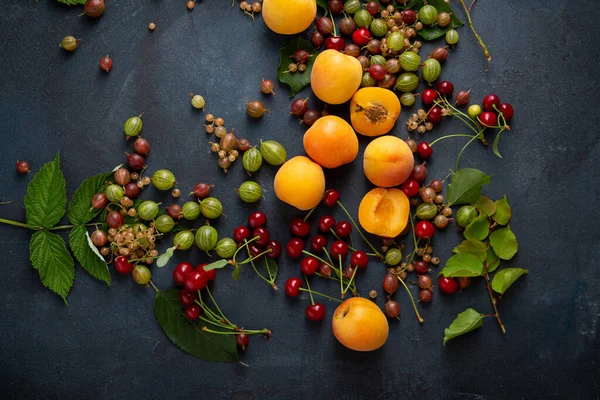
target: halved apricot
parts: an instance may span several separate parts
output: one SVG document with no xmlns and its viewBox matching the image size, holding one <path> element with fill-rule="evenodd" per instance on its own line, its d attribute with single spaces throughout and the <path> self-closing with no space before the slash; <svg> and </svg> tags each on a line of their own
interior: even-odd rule
<svg viewBox="0 0 600 400">
<path fill-rule="evenodd" d="M 397 95 L 390 90 L 378 87 L 368 87 L 358 90 L 353 97 L 350 106 L 351 123 L 356 132 L 366 136 L 379 136 L 388 133 L 393 127 L 400 114 L 401 108 Z"/>
<path fill-rule="evenodd" d="M 395 189 L 375 188 L 366 194 L 363 198 L 359 206 L 358 215 L 360 225 L 368 232 L 383 237 L 396 237 L 404 230 L 407 224 L 410 210 L 409 198 L 400 189 Z"/>
</svg>

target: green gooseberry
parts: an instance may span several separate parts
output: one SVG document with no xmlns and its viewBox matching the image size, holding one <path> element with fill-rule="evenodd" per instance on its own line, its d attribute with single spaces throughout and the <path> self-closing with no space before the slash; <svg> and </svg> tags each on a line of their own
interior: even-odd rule
<svg viewBox="0 0 600 400">
<path fill-rule="evenodd" d="M 142 220 L 149 221 L 154 219 L 158 215 L 159 211 L 159 205 L 155 202 L 150 200 L 146 200 L 139 205 L 137 209 L 137 214 Z"/>
<path fill-rule="evenodd" d="M 155 187 L 159 190 L 163 190 L 164 191 L 169 190 L 175 185 L 176 181 L 175 177 L 171 171 L 164 169 L 160 169 L 155 172 L 152 177 L 152 182 Z"/>
<path fill-rule="evenodd" d="M 188 220 L 194 220 L 198 218 L 200 216 L 201 212 L 201 207 L 199 203 L 195 201 L 187 201 L 182 207 L 182 213 L 184 218 Z"/>
</svg>

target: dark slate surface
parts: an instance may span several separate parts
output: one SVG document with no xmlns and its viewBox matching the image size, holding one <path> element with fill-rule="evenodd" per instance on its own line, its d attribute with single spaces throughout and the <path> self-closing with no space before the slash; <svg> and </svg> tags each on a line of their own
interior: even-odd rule
<svg viewBox="0 0 600 400">
<path fill-rule="evenodd" d="M 595 36 L 599 4 L 586 0 L 570 6 L 563 2 L 478 2 L 474 20 L 494 55 L 493 68 L 486 74 L 482 53 L 467 28 L 460 29 L 461 43 L 451 54 L 442 74 L 459 88 L 471 88 L 475 101 L 492 91 L 517 109 L 512 131 L 502 139 L 503 160 L 477 145 L 468 150 L 461 164 L 495 174 L 484 193 L 494 198 L 507 194 L 514 211 L 512 226 L 520 241 L 520 253 L 509 265 L 526 267 L 532 272 L 511 288 L 500 307 L 508 330 L 504 338 L 491 318 L 480 331 L 442 346 L 443 330 L 460 311 L 471 305 L 484 313 L 492 310 L 482 285 L 450 298 L 435 293 L 433 303 L 420 308 L 427 323 L 418 326 L 405 293 L 398 295 L 404 313 L 400 322 L 392 322 L 390 338 L 384 349 L 366 354 L 350 352 L 334 341 L 328 322 L 308 324 L 302 312 L 309 299 L 294 301 L 274 292 L 247 270 L 238 283 L 221 273 L 214 290 L 226 314 L 246 327 L 270 327 L 275 335 L 270 343 L 254 337 L 244 361 L 251 366 L 206 363 L 182 352 L 168 341 L 153 316 L 153 292 L 115 274 L 110 289 L 78 268 L 68 307 L 43 287 L 28 260 L 29 231 L 2 225 L 0 232 L 2 261 L 0 339 L 0 372 L 3 398 L 124 398 L 291 398 L 419 398 L 430 399 L 597 398 L 599 314 L 597 260 L 599 253 L 596 206 L 599 198 L 597 115 L 597 66 L 599 54 Z M 289 104 L 286 88 L 277 85 L 277 96 L 264 99 L 272 113 L 260 121 L 249 121 L 244 112 L 244 100 L 261 97 L 258 88 L 261 77 L 274 79 L 282 39 L 269 32 L 258 17 L 256 24 L 224 0 L 201 1 L 193 12 L 187 12 L 183 1 L 111 1 L 103 18 L 95 21 L 79 16 L 82 8 L 67 8 L 52 0 L 3 3 L 0 15 L 0 115 L 1 151 L 0 201 L 13 201 L 0 207 L 0 217 L 23 220 L 22 200 L 31 176 L 17 176 L 13 169 L 16 158 L 29 159 L 36 170 L 59 150 L 70 195 L 84 178 L 123 163 L 127 145 L 122 136 L 122 123 L 130 116 L 144 112 L 144 134 L 151 142 L 150 171 L 163 167 L 173 169 L 185 193 L 199 180 L 216 183 L 215 194 L 223 200 L 228 218 L 217 225 L 225 235 L 253 208 L 240 205 L 233 191 L 245 178 L 239 164 L 225 177 L 218 169 L 201 126 L 204 114 L 190 108 L 188 92 L 200 92 L 207 98 L 208 111 L 224 117 L 227 125 L 254 142 L 265 137 L 283 142 L 291 155 L 302 154 L 302 127 L 287 115 Z M 353 211 L 369 186 L 359 161 L 328 174 L 328 185 L 341 190 L 344 203 Z M 277 201 L 272 190 L 273 168 L 265 168 L 257 175 L 267 194 L 260 207 L 269 213 L 271 231 L 282 241 L 288 240 L 287 221 L 298 213 Z M 459 139 L 441 143 L 429 165 L 430 176 L 445 176 L 463 142 Z M 436 239 L 437 255 L 446 259 L 460 238 L 452 227 Z M 381 286 L 382 268 L 374 265 L 358 280 L 362 293 Z M 84 39 L 79 49 L 70 55 L 56 46 L 67 33 Z M 170 267 L 153 273 L 159 288 L 171 286 Z M 284 258 L 279 283 L 298 272 L 298 265 Z M 98 69 L 98 59 L 107 53 L 114 58 L 114 68 L 108 75 Z M 431 136 L 462 131 L 459 123 L 448 121 Z M 205 258 L 195 250 L 178 258 L 199 262 Z M 405 138 L 405 110 L 394 133 Z M 336 287 L 320 281 L 315 288 L 334 293 Z M 152 34 L 146 27 L 151 20 L 158 24 Z M 345 116 L 346 106 L 331 109 Z M 146 193 L 170 203 L 169 197 Z M 329 321 L 335 305 L 328 305 Z"/>
</svg>

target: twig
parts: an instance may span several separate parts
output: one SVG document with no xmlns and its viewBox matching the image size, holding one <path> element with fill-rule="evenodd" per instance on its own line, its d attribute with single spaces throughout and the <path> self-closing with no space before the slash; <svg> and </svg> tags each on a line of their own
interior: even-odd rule
<svg viewBox="0 0 600 400">
<path fill-rule="evenodd" d="M 484 43 L 481 38 L 476 31 L 472 23 L 471 14 L 464 1 L 465 0 L 458 0 L 462 6 L 465 12 L 467 17 L 468 23 L 472 31 L 483 51 L 487 61 L 488 61 L 488 68 L 485 70 L 488 71 L 491 66 L 492 57 L 487 47 Z M 470 5 L 472 6 L 474 2 Z"/>
<path fill-rule="evenodd" d="M 505 334 L 506 330 L 504 326 L 498 311 L 496 298 L 493 295 L 488 272 L 489 267 L 486 261 L 485 266 L 485 270 L 484 277 L 489 296 L 493 306 L 495 313 L 494 315 L 498 322 L 503 334 Z"/>
</svg>

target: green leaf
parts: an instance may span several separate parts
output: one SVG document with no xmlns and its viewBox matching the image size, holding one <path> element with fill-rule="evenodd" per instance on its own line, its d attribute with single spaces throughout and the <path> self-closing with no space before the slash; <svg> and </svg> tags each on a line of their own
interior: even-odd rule
<svg viewBox="0 0 600 400">
<path fill-rule="evenodd" d="M 233 272 L 232 273 L 232 278 L 237 281 L 238 280 L 240 279 L 241 269 L 242 269 L 241 265 L 236 265 Z"/>
<path fill-rule="evenodd" d="M 112 177 L 113 173 L 104 173 L 85 179 L 75 192 L 69 205 L 68 212 L 68 217 L 72 224 L 82 225 L 88 222 L 100 213 L 101 209 L 93 209 L 91 206 L 92 197 L 97 193 L 104 191 L 107 185 L 106 181 Z"/>
<path fill-rule="evenodd" d="M 416 32 L 424 39 L 428 41 L 437 39 L 443 36 L 451 29 L 455 29 L 465 24 L 461 20 L 456 17 L 456 14 L 448 4 L 443 0 L 427 0 L 427 4 L 434 6 L 439 12 L 448 12 L 451 16 L 451 20 L 450 24 L 446 28 L 442 28 L 437 25 L 431 26 L 424 26 L 421 30 Z M 421 2 L 416 6 L 422 7 L 423 3 Z"/>
<path fill-rule="evenodd" d="M 321 7 L 326 11 L 328 11 L 328 1 L 326 0 L 316 0 L 317 5 Z"/>
<path fill-rule="evenodd" d="M 504 294 L 509 287 L 519 278 L 524 274 L 528 274 L 528 270 L 520 268 L 507 268 L 497 272 L 494 277 L 492 281 L 492 289 L 500 294 Z"/>
<path fill-rule="evenodd" d="M 56 0 L 60 3 L 61 3 L 72 6 L 79 5 L 84 5 L 86 1 L 87 0 Z"/>
<path fill-rule="evenodd" d="M 484 317 L 484 315 L 469 307 L 468 309 L 458 314 L 456 318 L 449 327 L 444 330 L 444 346 L 447 341 L 462 335 L 479 328 L 482 326 L 482 320 Z"/>
<path fill-rule="evenodd" d="M 171 247 L 166 250 L 163 254 L 158 257 L 156 265 L 160 268 L 164 267 L 168 263 L 170 259 L 173 255 L 175 250 L 176 250 L 176 247 Z"/>
<path fill-rule="evenodd" d="M 388 5 L 391 4 L 393 5 L 395 9 L 402 9 L 419 8 L 421 7 L 414 7 L 417 6 L 421 6 L 422 8 L 423 2 L 423 0 L 410 0 L 407 4 L 403 5 L 404 4 L 400 4 L 395 0 L 394 0 L 386 4 L 382 4 L 380 0 L 375 0 L 382 8 L 382 9 Z"/>
<path fill-rule="evenodd" d="M 516 237 L 512 231 L 509 226 L 503 228 L 496 230 L 490 235 L 490 243 L 495 253 L 501 259 L 505 260 L 509 260 L 515 255 L 518 250 L 518 243 Z"/>
<path fill-rule="evenodd" d="M 230 265 L 228 261 L 223 259 L 224 260 L 219 260 L 209 264 L 203 267 L 203 268 L 205 271 L 209 271 L 215 269 L 221 269 L 229 265 Z"/>
<path fill-rule="evenodd" d="M 484 244 L 481 240 L 472 239 L 470 240 L 466 240 L 462 242 L 457 246 L 453 250 L 454 253 L 461 254 L 472 254 L 482 261 L 485 261 L 487 255 L 485 242 Z"/>
<path fill-rule="evenodd" d="M 292 97 L 310 83 L 310 77 L 315 58 L 317 54 L 317 50 L 312 45 L 309 41 L 299 37 L 295 37 L 284 47 L 280 49 L 280 63 L 277 71 L 279 81 L 290 86 L 291 90 L 289 97 Z M 303 72 L 296 72 L 292 73 L 288 72 L 288 66 L 292 61 L 290 57 L 295 51 L 300 49 L 306 50 L 310 55 L 306 70 Z"/>
<path fill-rule="evenodd" d="M 32 235 L 30 243 L 30 260 L 33 266 L 39 273 L 42 284 L 63 298 L 67 305 L 66 298 L 72 286 L 74 278 L 74 262 L 64 243 L 63 239 L 58 235 L 54 233 L 46 231 L 39 231 Z"/>
<path fill-rule="evenodd" d="M 67 203 L 66 190 L 66 183 L 63 175 L 60 169 L 60 154 L 57 154 L 54 160 L 47 163 L 36 173 L 28 186 L 27 194 L 24 199 L 24 203 L 26 211 L 26 218 L 27 224 L 33 228 L 50 228 L 57 224 L 65 213 Z"/>
<path fill-rule="evenodd" d="M 507 225 L 510 220 L 512 216 L 512 211 L 505 195 L 502 199 L 495 201 L 496 209 L 496 213 L 492 216 L 493 220 L 497 222 L 500 225 Z"/>
<path fill-rule="evenodd" d="M 204 360 L 216 362 L 239 362 L 234 335 L 221 335 L 209 333 L 202 331 L 202 327 L 208 324 L 201 320 L 191 322 L 186 318 L 179 302 L 179 290 L 173 289 L 172 290 L 157 292 L 155 299 L 155 314 L 158 321 L 165 333 L 173 343 L 186 352 Z M 207 327 L 217 330 L 210 323 Z"/>
<path fill-rule="evenodd" d="M 479 211 L 487 215 L 488 216 L 492 216 L 496 211 L 496 206 L 495 202 L 488 197 L 484 196 L 480 196 L 478 201 L 477 202 L 477 207 Z"/>
<path fill-rule="evenodd" d="M 268 257 L 264 257 L 265 263 L 265 268 L 271 280 L 274 281 L 278 273 L 279 268 L 277 262 L 274 260 Z"/>
<path fill-rule="evenodd" d="M 496 136 L 493 143 L 493 152 L 497 157 L 502 158 L 502 156 L 499 151 L 498 146 L 500 137 L 503 131 L 501 129 L 496 135 Z"/>
<path fill-rule="evenodd" d="M 479 198 L 481 190 L 484 184 L 488 184 L 491 180 L 491 176 L 486 175 L 485 173 L 479 170 L 471 168 L 465 168 L 459 170 L 452 174 L 451 182 L 448 186 L 448 201 L 449 205 L 472 204 L 476 203 Z"/>
<path fill-rule="evenodd" d="M 95 278 L 104 282 L 109 286 L 111 281 L 110 272 L 104 259 L 91 241 L 87 229 L 83 226 L 76 226 L 71 231 L 69 237 L 69 244 L 75 257 L 82 267 L 86 271 Z"/>
<path fill-rule="evenodd" d="M 497 256 L 492 247 L 488 247 L 487 252 L 486 260 L 485 261 L 488 266 L 488 272 L 492 272 L 496 270 L 500 264 L 498 256 Z"/>
<path fill-rule="evenodd" d="M 439 272 L 438 276 L 453 277 L 477 277 L 483 275 L 484 271 L 483 262 L 476 256 L 472 254 L 456 254 L 448 259 L 443 269 Z"/>
<path fill-rule="evenodd" d="M 465 228 L 464 234 L 464 238 L 469 239 L 484 240 L 488 236 L 490 227 L 490 223 L 487 215 L 480 213 L 480 215 L 474 220 Z"/>
</svg>

